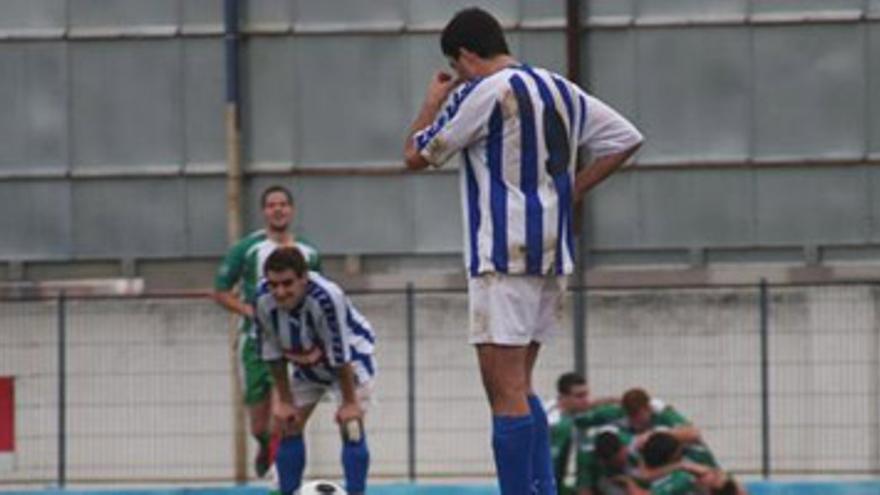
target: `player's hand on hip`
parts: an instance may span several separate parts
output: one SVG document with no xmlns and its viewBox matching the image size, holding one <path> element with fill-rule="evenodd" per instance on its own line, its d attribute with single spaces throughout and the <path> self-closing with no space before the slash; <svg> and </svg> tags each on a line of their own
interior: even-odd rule
<svg viewBox="0 0 880 495">
<path fill-rule="evenodd" d="M 355 403 L 343 403 L 338 409 L 336 415 L 336 420 L 338 424 L 343 425 L 352 420 L 362 419 L 364 414 L 363 410 L 358 403 L 354 402 Z"/>
</svg>

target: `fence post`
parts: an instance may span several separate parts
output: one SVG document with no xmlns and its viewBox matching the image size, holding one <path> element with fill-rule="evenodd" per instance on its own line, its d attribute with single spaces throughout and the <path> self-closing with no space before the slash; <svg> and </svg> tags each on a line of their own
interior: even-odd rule
<svg viewBox="0 0 880 495">
<path fill-rule="evenodd" d="M 59 488 L 64 488 L 66 484 L 66 296 L 63 290 L 58 293 L 57 308 L 58 352 L 58 467 L 57 480 Z"/>
<path fill-rule="evenodd" d="M 762 475 L 765 480 L 769 479 L 771 467 L 770 450 L 770 421 L 769 398 L 769 298 L 767 280 L 762 278 L 760 282 L 760 345 L 761 387 L 762 435 Z"/>
<path fill-rule="evenodd" d="M 410 482 L 414 482 L 416 478 L 416 442 L 415 373 L 415 298 L 413 283 L 409 282 L 406 287 L 406 317 L 407 339 L 407 400 L 408 466 L 408 477 Z"/>
</svg>

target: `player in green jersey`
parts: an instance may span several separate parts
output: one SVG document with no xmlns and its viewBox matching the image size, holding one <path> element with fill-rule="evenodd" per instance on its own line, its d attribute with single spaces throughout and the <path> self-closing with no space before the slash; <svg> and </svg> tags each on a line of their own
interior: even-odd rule
<svg viewBox="0 0 880 495">
<path fill-rule="evenodd" d="M 253 304 L 258 284 L 263 275 L 264 260 L 279 246 L 295 246 L 305 255 L 310 270 L 320 271 L 320 258 L 316 249 L 300 237 L 294 235 L 290 229 L 295 210 L 291 192 L 282 186 L 274 185 L 264 190 L 261 196 L 261 206 L 265 227 L 247 235 L 230 248 L 219 267 L 215 280 L 214 291 L 214 300 L 231 312 L 241 316 L 238 348 L 244 401 L 248 411 L 251 433 L 259 445 L 254 468 L 259 477 L 263 477 L 271 466 L 270 452 L 271 376 L 267 366 L 259 357 L 255 339 L 253 319 L 254 313 Z"/>
<path fill-rule="evenodd" d="M 617 398 L 591 399 L 589 388 L 584 377 L 577 373 L 571 372 L 561 375 L 557 380 L 557 400 L 547 407 L 550 426 L 550 434 L 551 454 L 558 493 L 561 495 L 573 493 L 574 489 L 571 483 L 565 483 L 572 452 L 585 439 L 586 429 L 607 424 L 624 417 L 623 409 L 618 405 Z"/>
<path fill-rule="evenodd" d="M 685 444 L 695 444 L 701 441 L 700 432 L 690 421 L 671 406 L 650 397 L 644 389 L 634 388 L 625 392 L 621 400 L 626 416 L 617 422 L 621 428 L 635 435 L 635 445 L 637 449 L 642 447 L 652 432 L 658 428 L 666 430 Z"/>
<path fill-rule="evenodd" d="M 661 431 L 651 435 L 642 449 L 646 476 L 652 479 L 650 486 L 650 495 L 746 495 L 745 489 L 729 475 L 714 465 L 714 459 L 707 459 L 698 452 L 690 451 L 673 435 Z M 630 485 L 628 495 L 641 495 L 648 493 Z M 713 464 L 706 464 L 709 460 Z"/>
<path fill-rule="evenodd" d="M 633 447 L 633 435 L 611 424 L 601 427 L 591 429 L 587 438 L 578 449 L 576 491 L 577 495 L 627 495 L 627 482 L 632 481 L 645 489 L 649 485 L 641 480 L 639 455 Z"/>
</svg>

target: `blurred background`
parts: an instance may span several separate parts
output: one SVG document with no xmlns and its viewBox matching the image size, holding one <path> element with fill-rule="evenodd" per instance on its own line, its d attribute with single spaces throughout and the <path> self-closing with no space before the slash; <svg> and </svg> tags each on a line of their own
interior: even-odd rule
<svg viewBox="0 0 880 495">
<path fill-rule="evenodd" d="M 12 448 L 0 434 L 0 483 L 243 481 L 249 457 L 237 449 L 228 314 L 205 298 L 229 239 L 261 226 L 258 198 L 263 188 L 276 182 L 292 188 L 296 201 L 295 229 L 321 250 L 327 275 L 341 282 L 379 333 L 380 399 L 369 419 L 376 479 L 491 479 L 488 416 L 471 351 L 464 343 L 466 316 L 457 165 L 415 176 L 402 170 L 402 142 L 433 71 L 445 67 L 437 39 L 444 24 L 461 7 L 481 5 L 503 21 L 513 52 L 523 61 L 568 75 L 632 120 L 648 139 L 633 163 L 591 193 L 581 214 L 579 271 L 573 279 L 565 333 L 545 350 L 538 375 L 541 394 L 550 400 L 556 375 L 574 368 L 586 372 L 595 395 L 613 395 L 638 384 L 674 405 L 699 425 L 724 466 L 748 476 L 877 476 L 880 471 L 880 168 L 880 0 L 470 0 L 0 0 L 0 388 L 1 424 L 12 424 Z M 310 475 L 337 476 L 338 439 L 328 411 L 317 415 L 309 437 Z"/>
</svg>

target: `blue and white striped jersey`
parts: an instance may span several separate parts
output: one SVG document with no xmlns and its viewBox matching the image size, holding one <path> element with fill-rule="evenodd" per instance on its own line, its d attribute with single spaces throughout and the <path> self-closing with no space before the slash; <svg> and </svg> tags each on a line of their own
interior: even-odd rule
<svg viewBox="0 0 880 495">
<path fill-rule="evenodd" d="M 572 203 L 577 151 L 580 147 L 594 158 L 625 151 L 642 141 L 642 136 L 632 124 L 612 109 L 558 74 L 525 65 L 515 65 L 463 85 L 452 93 L 433 124 L 414 135 L 416 147 L 428 162 L 440 166 L 460 151 L 462 156 L 461 183 L 465 238 L 465 261 L 471 277 L 488 272 L 537 275 L 571 273 L 573 266 Z"/>
<path fill-rule="evenodd" d="M 258 348 L 264 361 L 279 360 L 292 353 L 301 353 L 318 345 L 323 351 L 323 356 L 318 364 L 308 367 L 294 366 L 293 376 L 299 379 L 329 385 L 337 380 L 337 368 L 346 363 L 352 363 L 359 384 L 369 381 L 376 374 L 376 366 L 373 354 L 375 342 L 375 334 L 368 321 L 358 312 L 338 285 L 316 272 L 308 272 L 309 280 L 305 296 L 297 308 L 289 311 L 280 308 L 269 291 L 265 282 L 261 283 L 257 297 L 256 314 Z"/>
</svg>

